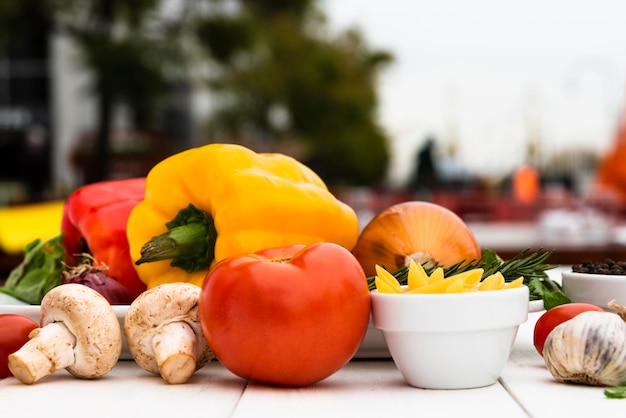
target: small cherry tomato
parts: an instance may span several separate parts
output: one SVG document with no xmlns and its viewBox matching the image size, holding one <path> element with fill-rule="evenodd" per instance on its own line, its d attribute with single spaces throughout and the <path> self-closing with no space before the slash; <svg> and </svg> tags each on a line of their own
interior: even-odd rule
<svg viewBox="0 0 626 418">
<path fill-rule="evenodd" d="M 567 304 L 559 305 L 546 311 L 537 321 L 535 325 L 533 339 L 534 345 L 539 354 L 543 356 L 543 349 L 547 338 L 550 333 L 555 327 L 564 322 L 575 317 L 579 314 L 588 311 L 594 311 L 605 312 L 601 307 L 592 304 L 584 303 L 565 303 Z"/>
<path fill-rule="evenodd" d="M 36 322 L 25 316 L 14 314 L 0 314 L 0 378 L 4 378 L 12 375 L 8 367 L 8 356 L 13 353 L 23 346 L 29 339 L 29 333 L 39 326 Z"/>
<path fill-rule="evenodd" d="M 199 310 L 202 327 L 208 342 L 220 362 L 233 373 L 243 378 L 275 385 L 297 387 L 313 384 L 331 375 L 345 365 L 358 350 L 367 330 L 370 316 L 370 296 L 364 272 L 357 259 L 344 247 L 330 243 L 321 243 L 308 246 L 297 246 L 268 250 L 246 255 L 232 257 L 219 263 L 209 272 L 204 281 L 199 302 Z"/>
</svg>

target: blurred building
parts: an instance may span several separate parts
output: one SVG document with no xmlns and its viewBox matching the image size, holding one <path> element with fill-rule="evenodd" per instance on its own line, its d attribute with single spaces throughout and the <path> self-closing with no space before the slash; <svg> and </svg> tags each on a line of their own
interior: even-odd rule
<svg viewBox="0 0 626 418">
<path fill-rule="evenodd" d="M 43 199 L 50 178 L 51 166 L 52 121 L 51 102 L 51 82 L 49 68 L 49 28 L 45 20 L 34 12 L 30 30 L 9 40 L 8 48 L 0 50 L 0 205 L 10 198 L 27 198 L 31 200 Z"/>
</svg>

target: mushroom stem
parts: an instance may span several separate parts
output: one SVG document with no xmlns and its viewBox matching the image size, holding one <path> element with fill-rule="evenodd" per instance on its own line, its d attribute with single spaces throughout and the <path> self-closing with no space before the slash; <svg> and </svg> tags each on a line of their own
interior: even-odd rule
<svg viewBox="0 0 626 418">
<path fill-rule="evenodd" d="M 158 365 L 161 376 L 168 384 L 177 384 L 184 383 L 192 376 L 196 369 L 196 359 L 197 337 L 192 328 L 185 321 L 174 321 L 161 326 L 160 332 L 155 335 L 152 342 L 155 359 Z"/>
<path fill-rule="evenodd" d="M 137 297 L 129 307 L 124 319 L 124 330 L 129 350 L 137 364 L 145 370 L 162 377 L 164 381 L 170 384 L 185 383 L 195 371 L 207 364 L 214 356 L 203 333 L 198 314 L 200 287 L 191 283 L 179 282 L 171 282 L 162 284 L 147 290 Z"/>
<path fill-rule="evenodd" d="M 109 302 L 97 291 L 87 286 L 76 283 L 68 283 L 53 287 L 42 299 L 40 310 L 40 327 L 31 332 L 29 341 L 19 350 L 9 356 L 9 370 L 23 383 L 30 384 L 45 376 L 64 368 L 75 377 L 88 379 L 97 378 L 109 372 L 118 361 L 122 345 L 122 335 L 119 321 Z"/>
<path fill-rule="evenodd" d="M 74 349 L 76 338 L 63 323 L 56 322 L 34 330 L 30 335 L 30 340 L 16 352 L 9 355 L 8 360 L 9 369 L 17 379 L 26 384 L 31 384 L 43 377 L 74 364 L 75 360 Z"/>
</svg>

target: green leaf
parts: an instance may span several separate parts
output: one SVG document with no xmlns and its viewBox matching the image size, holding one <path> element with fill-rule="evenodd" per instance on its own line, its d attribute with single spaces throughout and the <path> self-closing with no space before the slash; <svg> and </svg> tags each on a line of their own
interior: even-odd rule
<svg viewBox="0 0 626 418">
<path fill-rule="evenodd" d="M 486 248 L 483 252 L 482 257 L 482 262 L 487 265 L 499 265 L 503 264 L 503 261 L 501 257 L 491 250 Z"/>
<path fill-rule="evenodd" d="M 607 398 L 620 399 L 626 398 L 626 386 L 617 386 L 613 387 L 609 387 L 604 390 L 604 394 Z"/>
<path fill-rule="evenodd" d="M 547 310 L 559 305 L 570 303 L 571 301 L 563 292 L 552 290 L 546 290 L 543 295 L 544 307 Z"/>
<path fill-rule="evenodd" d="M 12 270 L 3 287 L 0 287 L 0 292 L 7 294 L 30 304 L 40 304 L 43 297 L 49 290 L 63 283 L 62 273 L 65 268 L 65 258 L 63 242 L 63 233 L 46 241 L 38 239 L 26 245 L 24 258 L 22 262 Z"/>
<path fill-rule="evenodd" d="M 560 305 L 572 302 L 565 294 L 559 284 L 547 278 L 534 277 L 529 280 L 528 285 L 530 292 L 530 300 L 539 300 L 543 299 L 544 307 L 547 310 L 559 305 Z"/>
</svg>

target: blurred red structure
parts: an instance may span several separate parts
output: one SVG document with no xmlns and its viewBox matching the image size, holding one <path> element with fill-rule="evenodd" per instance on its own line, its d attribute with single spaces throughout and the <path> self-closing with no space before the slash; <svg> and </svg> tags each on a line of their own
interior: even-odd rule
<svg viewBox="0 0 626 418">
<path fill-rule="evenodd" d="M 606 193 L 614 197 L 622 205 L 626 204 L 626 121 L 623 121 L 616 137 L 614 143 L 600 163 L 597 173 L 596 181 L 599 193 Z"/>
<path fill-rule="evenodd" d="M 514 199 L 526 205 L 535 203 L 539 197 L 540 191 L 540 178 L 536 168 L 525 164 L 521 166 L 514 172 L 512 186 Z"/>
</svg>

